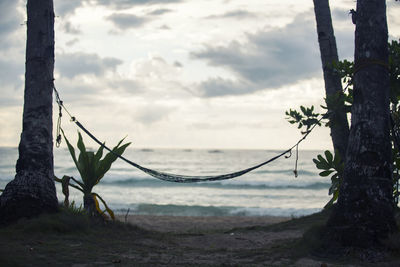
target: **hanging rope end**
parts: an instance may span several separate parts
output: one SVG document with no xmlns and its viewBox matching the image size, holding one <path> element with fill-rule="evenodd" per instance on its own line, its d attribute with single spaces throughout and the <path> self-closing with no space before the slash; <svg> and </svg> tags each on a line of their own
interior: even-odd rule
<svg viewBox="0 0 400 267">
<path fill-rule="evenodd" d="M 62 140 L 62 138 L 61 134 L 58 134 L 56 140 L 56 147 L 59 148 L 61 144 Z"/>
</svg>

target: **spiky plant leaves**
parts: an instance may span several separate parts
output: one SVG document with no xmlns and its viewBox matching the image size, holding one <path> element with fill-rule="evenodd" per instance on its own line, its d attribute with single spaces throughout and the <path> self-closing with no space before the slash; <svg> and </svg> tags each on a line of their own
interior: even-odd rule
<svg viewBox="0 0 400 267">
<path fill-rule="evenodd" d="M 100 182 L 100 181 L 111 167 L 112 163 L 118 158 L 118 156 L 123 154 L 126 149 L 131 143 L 122 144 L 125 138 L 119 141 L 115 147 L 101 159 L 103 156 L 104 145 L 100 146 L 96 153 L 86 150 L 86 147 L 83 141 L 82 135 L 78 132 L 78 139 L 77 146 L 80 152 L 78 159 L 76 157 L 75 150 L 66 137 L 63 131 L 62 132 L 72 158 L 81 176 L 82 182 L 78 181 L 72 177 L 70 177 L 76 184 L 71 184 L 68 179 L 68 185 L 77 189 L 84 193 L 84 195 L 92 196 L 95 203 L 96 209 L 99 213 L 102 213 L 99 207 L 97 197 L 103 203 L 107 213 L 114 219 L 114 214 L 103 199 L 97 194 L 92 192 L 93 187 Z M 65 183 L 64 176 L 63 179 L 55 178 L 57 182 Z"/>
</svg>

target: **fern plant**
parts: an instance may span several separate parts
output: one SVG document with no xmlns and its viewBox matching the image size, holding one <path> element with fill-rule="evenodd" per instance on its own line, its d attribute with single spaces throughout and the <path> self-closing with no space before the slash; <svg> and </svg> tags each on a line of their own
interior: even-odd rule
<svg viewBox="0 0 400 267">
<path fill-rule="evenodd" d="M 62 133 L 67 144 L 70 154 L 81 177 L 81 181 L 79 181 L 74 178 L 69 176 L 65 176 L 61 179 L 55 177 L 56 181 L 61 183 L 65 198 L 64 205 L 69 207 L 69 200 L 68 202 L 69 192 L 68 187 L 72 187 L 82 192 L 83 194 L 83 198 L 84 208 L 88 214 L 93 216 L 109 214 L 109 216 L 114 220 L 114 214 L 103 199 L 96 193 L 92 191 L 94 186 L 97 185 L 111 167 L 112 163 L 117 159 L 117 155 L 122 155 L 125 150 L 131 143 L 122 144 L 124 139 L 120 140 L 118 144 L 107 154 L 103 157 L 104 146 L 100 146 L 96 153 L 91 151 L 87 151 L 81 135 L 78 131 L 78 139 L 77 146 L 80 152 L 80 153 L 77 159 L 74 148 L 66 137 L 64 132 L 62 130 Z M 106 209 L 102 211 L 99 204 L 99 199 Z M 74 183 L 70 183 L 72 179 Z"/>
</svg>

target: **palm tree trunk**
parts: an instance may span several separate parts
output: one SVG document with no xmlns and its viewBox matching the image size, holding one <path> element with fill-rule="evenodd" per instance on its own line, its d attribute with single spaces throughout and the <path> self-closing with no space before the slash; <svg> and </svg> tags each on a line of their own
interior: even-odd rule
<svg viewBox="0 0 400 267">
<path fill-rule="evenodd" d="M 381 240 L 397 229 L 394 217 L 394 210 L 392 190 L 392 173 L 391 146 L 389 128 L 390 119 L 389 106 L 388 38 L 386 15 L 386 5 L 384 0 L 357 0 L 355 44 L 354 102 L 352 108 L 352 122 L 343 179 L 337 206 L 333 211 L 327 225 L 328 233 L 327 243 L 335 241 L 338 245 L 372 249 L 379 247 Z"/>
<path fill-rule="evenodd" d="M 328 98 L 336 95 L 342 97 L 343 93 L 340 76 L 333 71 L 333 63 L 339 61 L 338 56 L 336 42 L 333 29 L 330 9 L 328 0 L 314 0 L 314 8 L 317 26 L 318 39 L 320 50 L 325 86 L 326 97 Z M 349 130 L 349 126 L 346 113 L 344 109 L 344 102 L 342 99 L 339 107 L 333 107 L 328 102 L 327 106 L 329 115 L 332 142 L 335 152 L 339 154 L 344 161 L 348 142 Z"/>
<path fill-rule="evenodd" d="M 52 121 L 52 101 L 54 58 L 54 12 L 52 0 L 27 0 L 27 14 L 28 18 L 27 25 L 26 64 L 23 121 L 23 127 L 19 147 L 19 158 L 16 165 L 16 175 L 13 181 L 7 184 L 4 192 L 0 197 L 0 221 L 5 222 L 13 221 L 23 217 L 32 217 L 44 212 L 52 212 L 57 210 L 58 205 L 54 181 L 53 150 Z"/>
</svg>

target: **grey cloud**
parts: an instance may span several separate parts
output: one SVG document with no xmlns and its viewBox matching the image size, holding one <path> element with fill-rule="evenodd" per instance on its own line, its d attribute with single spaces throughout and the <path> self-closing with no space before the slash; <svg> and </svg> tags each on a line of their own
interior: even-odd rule
<svg viewBox="0 0 400 267">
<path fill-rule="evenodd" d="M 267 31 L 262 30 L 254 34 L 247 34 L 247 41 L 243 43 L 237 41 L 233 41 L 225 46 L 207 46 L 205 50 L 190 54 L 193 58 L 205 60 L 211 65 L 224 68 L 229 70 L 235 74 L 239 83 L 234 82 L 220 78 L 215 78 L 202 83 L 200 90 L 205 96 L 225 95 L 236 94 L 243 94 L 268 88 L 276 88 L 295 83 L 300 80 L 310 78 L 320 71 L 320 61 L 319 52 L 315 28 L 314 18 L 308 14 L 301 14 L 295 18 L 293 22 L 289 24 L 284 28 L 280 28 Z M 234 87 L 229 90 L 229 86 Z"/>
<path fill-rule="evenodd" d="M 349 16 L 349 10 L 341 8 L 336 8 L 331 11 L 334 28 L 335 35 L 338 49 L 339 57 L 341 59 L 352 59 L 354 52 L 354 31 L 355 27 L 352 22 L 351 16 Z"/>
<path fill-rule="evenodd" d="M 167 25 L 163 24 L 165 25 L 160 26 L 159 29 L 164 30 L 170 30 L 171 28 Z"/>
<path fill-rule="evenodd" d="M 149 15 L 158 16 L 158 15 L 162 15 L 173 11 L 171 9 L 167 9 L 163 8 L 165 9 L 158 9 L 154 10 L 147 14 Z"/>
<path fill-rule="evenodd" d="M 76 9 L 82 6 L 86 3 L 94 5 L 100 5 L 108 7 L 115 9 L 120 10 L 140 5 L 150 5 L 161 4 L 178 3 L 183 0 L 91 0 L 93 1 L 87 0 L 55 0 L 55 5 L 54 3 L 56 15 L 63 17 L 74 13 Z M 12 0 L 8 2 L 13 2 Z"/>
<path fill-rule="evenodd" d="M 349 16 L 349 10 L 340 8 L 335 8 L 331 11 L 332 17 L 332 18 L 335 22 L 335 20 L 347 21 L 351 24 L 352 23 L 351 16 Z"/>
<path fill-rule="evenodd" d="M 235 81 L 228 79 L 224 79 L 220 77 L 212 78 L 202 82 L 199 86 L 200 94 L 201 96 L 210 97 L 215 97 L 229 95 L 239 95 L 248 93 L 253 92 L 255 88 L 252 84 L 241 81 Z"/>
<path fill-rule="evenodd" d="M 79 75 L 86 74 L 93 74 L 99 76 L 103 74 L 108 71 L 112 71 L 116 69 L 116 67 L 122 63 L 122 61 L 116 58 L 100 58 L 97 54 L 77 53 L 73 53 L 69 54 L 65 53 L 63 54 L 58 54 L 56 58 L 56 69 L 60 72 L 61 76 L 72 78 Z"/>
<path fill-rule="evenodd" d="M 183 64 L 181 62 L 177 61 L 175 61 L 173 65 L 175 66 L 173 67 L 182 68 L 183 66 Z"/>
<path fill-rule="evenodd" d="M 166 4 L 183 2 L 181 1 L 183 0 L 97 0 L 94 2 L 100 5 L 107 6 L 108 6 L 119 10 L 129 8 L 134 6 L 143 5 L 165 4 Z"/>
<path fill-rule="evenodd" d="M 73 38 L 75 39 L 72 39 L 66 42 L 66 45 L 70 47 L 74 45 L 79 42 L 79 39 L 77 38 Z"/>
<path fill-rule="evenodd" d="M 339 30 L 335 30 L 335 35 L 337 43 L 339 58 L 340 60 L 347 59 L 353 60 L 354 54 L 354 30 L 341 30 L 337 29 Z"/>
<path fill-rule="evenodd" d="M 2 41 L 2 49 L 3 49 L 13 44 L 10 39 L 10 34 L 23 24 L 24 20 L 22 14 L 18 13 L 17 6 L 19 5 L 19 1 L 9 0 L 1 0 L 0 3 L 0 38 Z"/>
<path fill-rule="evenodd" d="M 87 1 L 77 0 L 55 0 L 54 7 L 56 15 L 64 17 L 65 16 L 74 13 L 76 9 L 83 5 L 84 1 L 85 2 Z"/>
<path fill-rule="evenodd" d="M 15 89 L 22 88 L 23 86 L 23 81 L 20 77 L 25 74 L 24 73 L 24 62 L 22 58 L 20 62 L 19 62 L 8 59 L 1 59 L 0 57 L 0 81 L 2 85 L 6 85 L 10 86 Z"/>
<path fill-rule="evenodd" d="M 114 90 L 118 90 L 118 91 L 132 95 L 140 93 L 144 91 L 144 87 L 139 82 L 135 80 L 123 79 L 116 79 L 111 81 L 110 81 L 107 83 L 109 87 L 113 89 Z"/>
<path fill-rule="evenodd" d="M 2 108 L 9 107 L 22 106 L 23 100 L 22 102 L 21 97 L 16 96 L 18 95 L 12 95 L 14 96 L 5 97 L 3 96 L 0 100 L 0 105 Z M 21 95 L 23 94 L 19 92 L 17 92 Z"/>
<path fill-rule="evenodd" d="M 259 16 L 255 13 L 244 10 L 233 10 L 235 11 L 230 11 L 220 15 L 212 15 L 205 18 L 211 19 L 226 18 L 240 19 L 251 18 L 253 18 Z"/>
<path fill-rule="evenodd" d="M 77 27 L 73 25 L 72 24 L 71 22 L 67 22 L 65 23 L 63 28 L 66 33 L 72 34 L 77 35 L 75 34 L 80 34 L 81 32 L 81 30 Z"/>
<path fill-rule="evenodd" d="M 152 105 L 148 105 L 141 109 L 137 115 L 135 117 L 135 121 L 138 121 L 146 125 L 150 125 L 158 122 L 161 121 L 169 116 L 175 109 L 174 107 L 171 107 L 154 103 Z"/>
<path fill-rule="evenodd" d="M 120 13 L 116 13 L 106 18 L 111 21 L 121 30 L 125 30 L 131 28 L 137 28 L 141 26 L 150 20 L 149 18 L 141 17 L 131 14 Z"/>
</svg>

